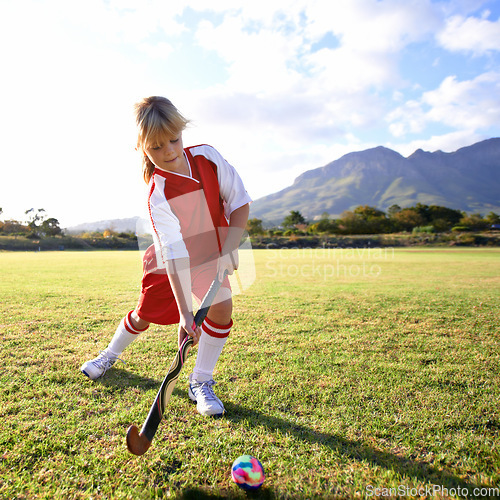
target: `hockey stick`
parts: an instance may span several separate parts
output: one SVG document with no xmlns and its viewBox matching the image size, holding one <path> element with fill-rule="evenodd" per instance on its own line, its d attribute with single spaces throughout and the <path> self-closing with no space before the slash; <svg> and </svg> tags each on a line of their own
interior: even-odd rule
<svg viewBox="0 0 500 500">
<path fill-rule="evenodd" d="M 173 361 L 167 374 L 164 379 L 153 404 L 145 421 L 140 432 L 136 425 L 132 425 L 128 428 L 127 435 L 127 447 L 130 452 L 136 455 L 143 455 L 149 448 L 164 414 L 165 407 L 169 400 L 174 388 L 187 355 L 193 343 L 193 337 L 186 336 Z M 205 318 L 214 299 L 221 286 L 221 281 L 216 277 L 212 283 L 201 304 L 194 318 L 194 323 L 193 327 L 200 326 Z"/>
</svg>

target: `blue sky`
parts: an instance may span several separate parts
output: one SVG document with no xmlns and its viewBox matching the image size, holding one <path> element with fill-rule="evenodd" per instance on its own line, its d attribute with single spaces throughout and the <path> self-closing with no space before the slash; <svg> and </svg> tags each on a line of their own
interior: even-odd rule
<svg viewBox="0 0 500 500">
<path fill-rule="evenodd" d="M 139 159 L 136 152 L 132 105 L 144 95 L 166 95 L 193 123 L 184 134 L 184 145 L 208 143 L 215 147 L 238 169 L 253 199 L 284 189 L 303 171 L 322 166 L 349 152 L 382 145 L 408 156 L 417 149 L 452 151 L 487 138 L 500 136 L 500 1 L 365 0 L 202 0 L 167 2 L 163 0 L 0 0 L 1 125 L 0 136 L 0 203 L 4 218 L 24 219 L 25 209 L 43 207 L 49 216 L 57 218 L 63 227 L 87 221 L 141 215 L 144 209 L 146 188 L 141 176 Z"/>
</svg>

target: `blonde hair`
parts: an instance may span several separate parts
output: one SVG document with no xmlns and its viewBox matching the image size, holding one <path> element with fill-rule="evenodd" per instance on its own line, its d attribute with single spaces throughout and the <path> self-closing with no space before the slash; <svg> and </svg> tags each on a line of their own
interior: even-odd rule
<svg viewBox="0 0 500 500">
<path fill-rule="evenodd" d="M 134 106 L 135 115 L 138 132 L 137 149 L 143 152 L 143 170 L 144 180 L 148 183 L 154 171 L 155 167 L 145 153 L 145 148 L 155 144 L 159 144 L 166 137 L 170 138 L 179 136 L 186 127 L 189 122 L 166 97 L 152 96 L 143 99 Z"/>
</svg>

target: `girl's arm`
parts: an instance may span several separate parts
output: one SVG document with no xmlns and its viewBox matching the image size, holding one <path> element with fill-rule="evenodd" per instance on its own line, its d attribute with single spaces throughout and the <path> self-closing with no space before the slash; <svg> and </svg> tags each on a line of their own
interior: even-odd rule
<svg viewBox="0 0 500 500">
<path fill-rule="evenodd" d="M 230 275 L 237 269 L 239 265 L 238 248 L 248 220 L 249 214 L 249 205 L 248 203 L 233 211 L 230 215 L 228 233 L 221 252 L 218 266 L 219 280 L 223 280 L 224 270 Z"/>
<path fill-rule="evenodd" d="M 185 331 L 187 335 L 192 336 L 194 340 L 194 345 L 198 342 L 201 334 L 201 328 L 197 327 L 193 329 L 194 320 L 191 290 L 191 282 L 190 263 L 189 258 L 177 258 L 168 261 L 167 267 L 167 271 L 171 287 L 178 306 L 180 317 L 179 325 Z M 180 335 L 179 339 L 184 336 Z"/>
</svg>

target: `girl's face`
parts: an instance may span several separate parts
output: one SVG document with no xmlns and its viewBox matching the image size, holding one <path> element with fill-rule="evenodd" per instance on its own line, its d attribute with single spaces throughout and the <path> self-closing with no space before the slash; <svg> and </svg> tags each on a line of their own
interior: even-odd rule
<svg viewBox="0 0 500 500">
<path fill-rule="evenodd" d="M 154 143 L 147 145 L 143 150 L 153 164 L 158 168 L 162 170 L 174 172 L 184 173 L 187 165 L 184 155 L 182 138 L 182 134 L 174 137 L 170 136 L 165 136 Z"/>
</svg>

